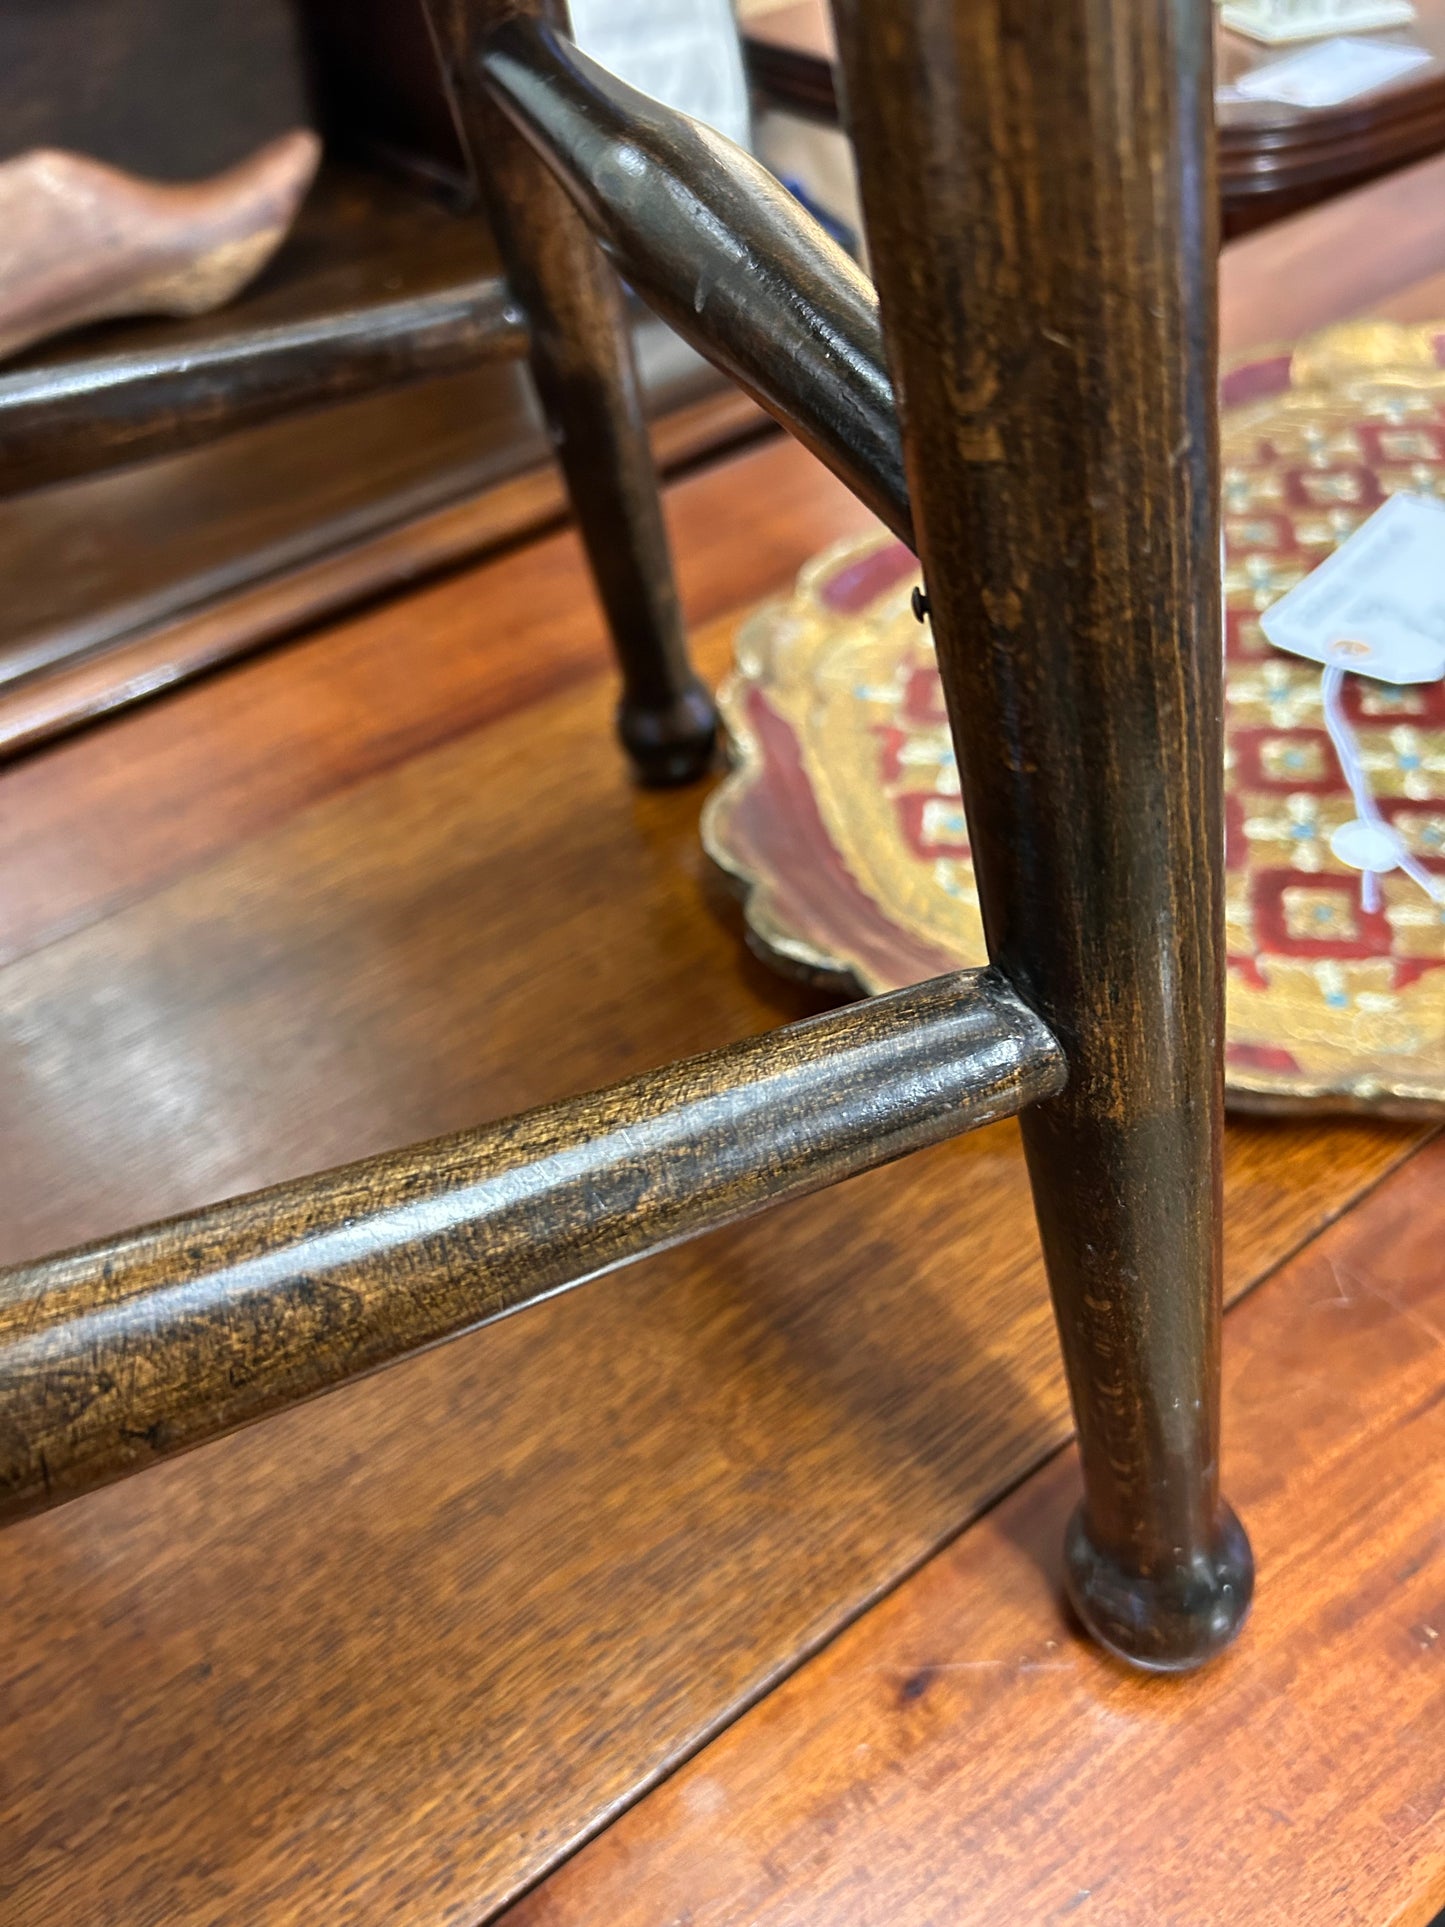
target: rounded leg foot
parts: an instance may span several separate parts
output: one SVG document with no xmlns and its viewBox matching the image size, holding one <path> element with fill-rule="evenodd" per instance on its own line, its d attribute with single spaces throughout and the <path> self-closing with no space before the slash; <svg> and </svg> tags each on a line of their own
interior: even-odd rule
<svg viewBox="0 0 1445 1927">
<path fill-rule="evenodd" d="M 712 699 L 701 681 L 694 681 L 679 697 L 662 709 L 644 708 L 624 700 L 618 711 L 618 733 L 641 782 L 650 787 L 668 787 L 687 783 L 702 777 L 713 764 L 718 730 L 718 715 Z"/>
<path fill-rule="evenodd" d="M 1088 1632 L 1111 1653 L 1134 1667 L 1153 1672 L 1184 1672 L 1204 1664 L 1231 1643 L 1247 1616 L 1253 1593 L 1253 1557 L 1244 1529 L 1231 1509 L 1222 1503 L 1213 1545 L 1178 1564 L 1147 1575 L 1124 1568 L 1091 1542 L 1083 1505 L 1074 1514 L 1066 1534 L 1065 1553 L 1067 1585 L 1071 1602 Z"/>
</svg>

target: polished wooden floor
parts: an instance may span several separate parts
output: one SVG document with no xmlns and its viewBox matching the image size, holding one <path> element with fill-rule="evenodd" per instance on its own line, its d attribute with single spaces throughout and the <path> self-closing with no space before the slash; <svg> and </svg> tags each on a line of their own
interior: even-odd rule
<svg viewBox="0 0 1445 1927">
<path fill-rule="evenodd" d="M 1445 1898 L 1445 1317 L 1437 1259 L 1445 1155 L 1421 1129 L 1338 1121 L 1231 1125 L 1228 1186 L 1228 1328 L 1228 1485 L 1255 1533 L 1262 1578 L 1255 1620 L 1222 1666 L 1182 1685 L 1126 1679 L 1082 1645 L 1058 1608 L 1056 1543 L 1075 1485 L 1064 1399 L 1015 1130 L 1003 1125 L 593 1286 L 6 1534 L 0 1566 L 0 1919 L 10 1923 L 481 1923 L 514 1902 L 521 1922 L 1016 1923 L 1070 1916 L 1110 1923 L 1424 1922 Z M 588 1086 L 783 1020 L 808 1002 L 746 957 L 735 910 L 697 853 L 698 794 L 644 795 L 628 786 L 608 733 L 612 692 L 599 623 L 572 538 L 561 533 L 356 616 L 0 771 L 0 1185 L 9 1258 Z M 1226 260 L 1225 345 L 1232 354 L 1356 311 L 1445 316 L 1445 169 L 1438 165 L 1237 247 Z M 676 486 L 669 500 L 686 601 L 709 674 L 724 666 L 736 613 L 865 516 L 806 455 L 777 440 Z"/>
</svg>

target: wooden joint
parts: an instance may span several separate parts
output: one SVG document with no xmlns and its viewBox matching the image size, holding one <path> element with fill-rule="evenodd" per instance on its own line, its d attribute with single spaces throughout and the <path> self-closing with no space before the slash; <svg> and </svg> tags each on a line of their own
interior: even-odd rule
<svg viewBox="0 0 1445 1927">
<path fill-rule="evenodd" d="M 753 157 L 712 129 L 629 88 L 539 19 L 513 16 L 488 33 L 473 51 L 482 83 L 562 184 L 616 268 L 681 336 L 737 382 L 817 455 L 906 543 L 914 541 L 894 400 L 873 286 L 860 268 Z"/>
</svg>

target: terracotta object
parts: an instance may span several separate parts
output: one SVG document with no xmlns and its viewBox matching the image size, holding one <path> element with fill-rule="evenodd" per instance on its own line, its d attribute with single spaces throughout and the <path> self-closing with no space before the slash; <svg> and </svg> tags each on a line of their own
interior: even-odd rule
<svg viewBox="0 0 1445 1927">
<path fill-rule="evenodd" d="M 180 316 L 202 314 L 228 301 L 259 271 L 285 236 L 314 175 L 320 156 L 320 140 L 309 130 L 295 130 L 270 143 L 236 166 L 206 181 L 177 185 L 143 180 L 78 154 L 38 148 L 0 165 L 0 358 L 42 339 L 96 320 L 149 312 Z"/>
<path fill-rule="evenodd" d="M 1224 384 L 1223 442 L 1227 672 L 1228 1091 L 1235 1106 L 1445 1112 L 1445 909 L 1399 871 L 1387 876 L 1377 914 L 1361 905 L 1360 875 L 1333 856 L 1329 837 L 1354 808 L 1323 724 L 1318 669 L 1269 646 L 1256 618 L 1397 489 L 1445 496 L 1445 326 L 1405 327 L 1352 323 L 1231 371 Z M 792 599 L 764 606 L 738 633 L 737 670 L 721 697 L 737 763 L 703 818 L 707 850 L 745 888 L 751 942 L 784 968 L 853 991 L 876 992 L 985 958 L 977 891 L 931 640 L 909 607 L 918 567 L 903 546 L 880 535 L 843 542 L 804 569 Z M 1429 872 L 1445 877 L 1445 685 L 1393 687 L 1351 676 L 1344 702 L 1385 815 Z"/>
</svg>

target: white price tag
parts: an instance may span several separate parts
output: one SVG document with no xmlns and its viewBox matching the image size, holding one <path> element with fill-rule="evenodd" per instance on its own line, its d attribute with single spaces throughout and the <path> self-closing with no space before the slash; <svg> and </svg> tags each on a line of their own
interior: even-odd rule
<svg viewBox="0 0 1445 1927">
<path fill-rule="evenodd" d="M 1433 59 L 1431 53 L 1423 47 L 1387 42 L 1335 37 L 1250 71 L 1235 82 L 1233 91 L 1236 98 L 1274 101 L 1306 108 L 1322 108 L 1337 105 L 1384 87 Z"/>
<path fill-rule="evenodd" d="M 1319 663 L 1395 684 L 1427 682 L 1445 677 L 1445 503 L 1426 497 L 1398 493 L 1370 516 L 1342 545 L 1260 616 L 1262 631 L 1274 646 Z"/>
</svg>

